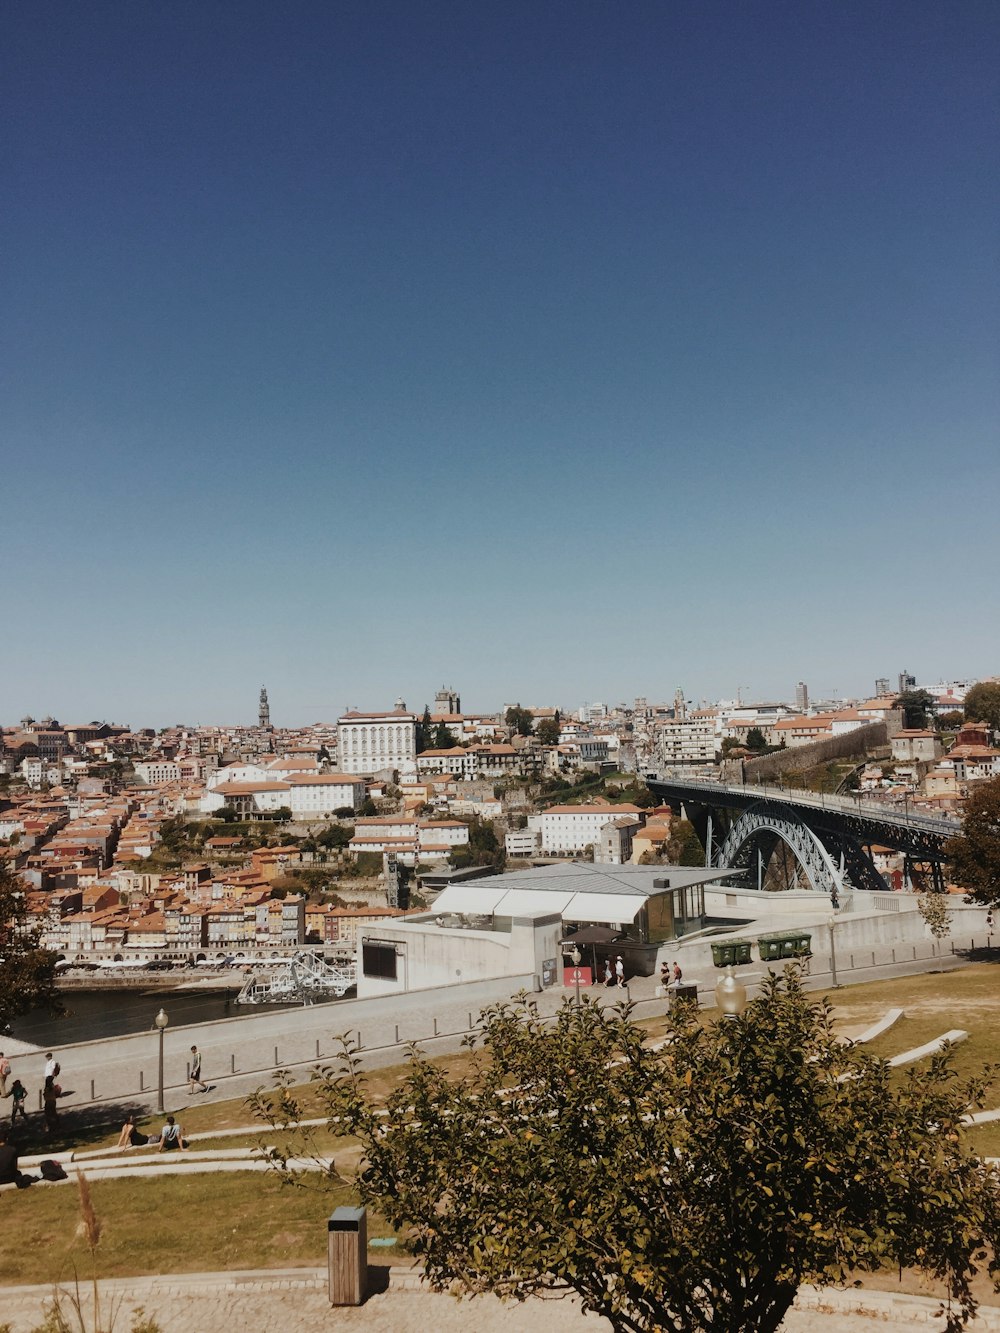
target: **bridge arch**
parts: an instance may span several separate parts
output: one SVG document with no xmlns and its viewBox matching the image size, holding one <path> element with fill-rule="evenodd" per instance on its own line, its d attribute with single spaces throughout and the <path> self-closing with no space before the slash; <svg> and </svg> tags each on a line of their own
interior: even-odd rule
<svg viewBox="0 0 1000 1333">
<path fill-rule="evenodd" d="M 730 829 L 718 851 L 717 864 L 722 868 L 749 869 L 754 851 L 768 845 L 767 858 L 769 862 L 778 839 L 788 848 L 812 889 L 826 896 L 839 895 L 845 887 L 845 877 L 816 833 L 803 821 L 761 802 L 743 812 Z"/>
</svg>

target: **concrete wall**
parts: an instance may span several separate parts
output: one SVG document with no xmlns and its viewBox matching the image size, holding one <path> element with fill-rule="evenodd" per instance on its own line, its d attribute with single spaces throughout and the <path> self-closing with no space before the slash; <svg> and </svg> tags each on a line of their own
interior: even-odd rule
<svg viewBox="0 0 1000 1333">
<path fill-rule="evenodd" d="M 360 938 L 396 943 L 398 957 L 397 978 L 393 980 L 358 975 L 358 999 L 392 995 L 473 981 L 527 974 L 541 978 L 543 961 L 556 958 L 558 974 L 559 940 L 562 934 L 561 920 L 557 914 L 546 913 L 512 918 L 510 930 L 479 930 L 439 927 L 432 916 L 380 923 L 364 929 Z"/>
</svg>

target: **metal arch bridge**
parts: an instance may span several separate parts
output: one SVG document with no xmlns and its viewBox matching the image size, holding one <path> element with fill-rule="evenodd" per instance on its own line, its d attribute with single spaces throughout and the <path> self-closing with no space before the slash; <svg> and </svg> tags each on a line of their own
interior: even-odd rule
<svg viewBox="0 0 1000 1333">
<path fill-rule="evenodd" d="M 706 848 L 706 863 L 745 871 L 752 878 L 755 868 L 759 888 L 773 859 L 791 861 L 795 880 L 835 899 L 852 888 L 884 892 L 888 886 L 874 864 L 871 849 L 875 845 L 903 852 L 907 874 L 913 865 L 928 866 L 935 888 L 943 888 L 943 844 L 962 829 L 959 820 L 910 811 L 908 802 L 903 810 L 858 797 L 844 797 L 749 784 L 727 784 L 684 779 L 650 778 L 647 785 L 662 802 L 683 810 L 697 829 Z"/>
</svg>

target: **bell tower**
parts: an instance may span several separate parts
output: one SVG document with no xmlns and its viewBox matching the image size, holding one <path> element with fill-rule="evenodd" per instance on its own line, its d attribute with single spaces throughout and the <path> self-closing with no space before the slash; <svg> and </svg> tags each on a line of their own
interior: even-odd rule
<svg viewBox="0 0 1000 1333">
<path fill-rule="evenodd" d="M 262 686 L 260 692 L 259 698 L 258 721 L 259 727 L 264 730 L 271 730 L 271 724 L 268 697 L 266 688 Z"/>
</svg>

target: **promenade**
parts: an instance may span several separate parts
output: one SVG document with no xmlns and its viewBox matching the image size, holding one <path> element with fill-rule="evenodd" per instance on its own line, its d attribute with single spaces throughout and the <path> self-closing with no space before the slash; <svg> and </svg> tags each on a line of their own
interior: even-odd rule
<svg viewBox="0 0 1000 1333">
<path fill-rule="evenodd" d="M 199 1101 L 239 1098 L 272 1081 L 277 1069 L 289 1069 L 299 1083 L 307 1079 L 311 1067 L 337 1058 L 339 1036 L 349 1033 L 364 1046 L 366 1066 L 375 1067 L 402 1062 L 407 1043 L 418 1042 L 431 1056 L 457 1052 L 484 1008 L 533 987 L 532 975 L 465 983 L 392 997 L 340 1001 L 262 1012 L 249 1007 L 234 1017 L 179 1028 L 168 1025 L 164 1035 L 164 1098 L 166 1110 L 179 1110 L 191 1104 L 187 1076 L 190 1047 L 197 1043 L 203 1055 L 203 1078 L 212 1090 L 193 1095 Z M 156 1108 L 158 1076 L 158 1032 L 152 1027 L 148 1032 L 58 1046 L 64 1111 L 105 1110 L 116 1115 L 125 1105 L 141 1112 Z M 963 966 L 965 958 L 948 950 L 909 962 L 889 963 L 890 951 L 868 952 L 870 965 L 848 970 L 845 957 L 838 968 L 839 982 L 866 981 Z M 29 1090 L 28 1111 L 38 1110 L 45 1051 L 8 1038 L 3 1044 L 14 1072 Z M 627 997 L 636 1002 L 640 1018 L 662 1013 L 666 1002 L 656 996 L 657 977 L 634 977 L 625 991 L 598 985 L 587 992 L 602 1004 L 615 1004 Z M 712 990 L 720 972 L 705 966 L 685 970 L 685 981 L 698 984 L 702 1005 L 713 1002 Z M 812 961 L 806 989 L 823 990 L 832 985 L 829 959 L 819 952 Z M 573 990 L 557 986 L 531 996 L 542 1014 L 552 1014 Z M 751 994 L 767 969 L 759 963 L 737 969 Z M 161 1006 L 170 1014 L 170 996 L 150 995 L 150 1019 Z"/>
<path fill-rule="evenodd" d="M 421 1333 L 427 1326 L 444 1333 L 596 1333 L 603 1333 L 612 1326 L 603 1317 L 583 1314 L 575 1297 L 537 1299 L 505 1304 L 490 1296 L 459 1300 L 448 1294 L 432 1294 L 421 1284 L 416 1270 L 397 1267 L 370 1270 L 376 1290 L 361 1307 L 331 1307 L 328 1302 L 325 1270 L 310 1268 L 246 1272 L 182 1274 L 101 1282 L 102 1300 L 120 1301 L 119 1326 L 128 1328 L 132 1313 L 140 1308 L 159 1322 L 165 1333 L 201 1333 L 212 1326 L 283 1327 L 298 1333 L 323 1333 L 356 1330 L 360 1333 Z M 872 1333 L 876 1328 L 899 1329 L 915 1325 L 929 1330 L 944 1328 L 937 1300 L 885 1292 L 804 1288 L 781 1326 L 785 1333 Z M 15 1333 L 28 1333 L 39 1324 L 43 1307 L 52 1298 L 51 1286 L 2 1288 L 2 1317 Z M 969 1328 L 986 1333 L 1000 1333 L 1000 1307 L 983 1307 Z"/>
</svg>

